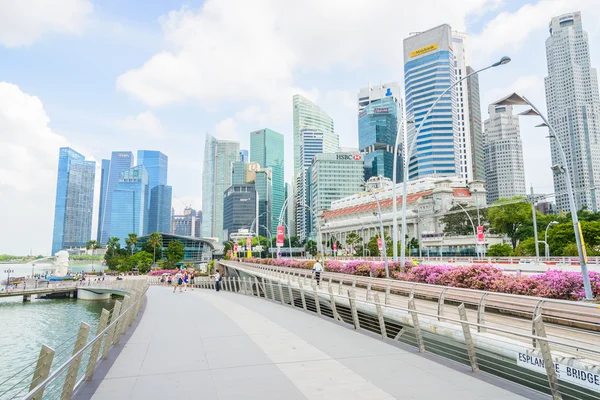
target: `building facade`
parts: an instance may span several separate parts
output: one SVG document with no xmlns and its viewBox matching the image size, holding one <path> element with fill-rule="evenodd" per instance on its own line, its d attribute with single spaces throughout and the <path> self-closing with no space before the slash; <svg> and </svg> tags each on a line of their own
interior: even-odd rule
<svg viewBox="0 0 600 400">
<path fill-rule="evenodd" d="M 597 212 L 599 208 L 599 199 L 596 185 L 600 183 L 600 143 L 597 138 L 600 131 L 600 99 L 596 69 L 591 67 L 588 35 L 583 29 L 580 11 L 551 18 L 549 26 L 550 36 L 546 41 L 546 51 L 548 70 L 548 75 L 545 79 L 545 88 L 549 122 L 553 127 L 566 155 L 567 165 L 570 171 L 573 189 L 577 208 L 587 207 L 589 211 Z M 569 211 L 569 206 L 565 176 L 559 169 L 555 169 L 554 180 L 554 190 L 556 194 L 556 205 L 559 211 Z M 563 164 L 555 140 L 551 140 L 552 165 L 558 166 Z"/>
<path fill-rule="evenodd" d="M 470 136 L 471 156 L 473 180 L 485 181 L 485 168 L 484 145 L 483 127 L 482 122 L 480 98 L 479 80 L 478 75 L 474 75 L 467 79 L 468 99 L 468 116 L 470 132 Z M 472 67 L 467 66 L 466 71 L 467 75 L 475 71 Z"/>
<path fill-rule="evenodd" d="M 434 101 L 442 92 L 455 82 L 455 61 L 452 47 L 452 34 L 451 27 L 445 24 L 404 39 L 404 64 L 406 107 L 407 119 L 415 122 L 408 126 L 408 145 L 410 146 L 416 133 L 416 129 L 420 130 L 409 160 L 409 179 L 415 179 L 427 176 L 454 176 L 459 171 L 455 153 L 459 153 L 458 142 L 457 109 L 457 95 L 455 89 L 449 91 L 438 103 L 426 121 L 422 121 Z"/>
<path fill-rule="evenodd" d="M 150 192 L 149 200 L 148 225 L 146 231 L 147 235 L 154 232 L 165 233 L 171 233 L 171 217 L 172 195 L 172 187 L 168 185 L 158 185 L 148 191 Z"/>
<path fill-rule="evenodd" d="M 85 161 L 85 157 L 71 148 L 63 147 L 59 151 L 58 171 L 52 246 L 52 254 L 67 248 L 84 247 L 91 237 L 95 174 L 95 161 Z"/>
<path fill-rule="evenodd" d="M 137 165 L 143 165 L 148 175 L 148 191 L 149 195 L 148 202 L 149 207 L 144 234 L 150 234 L 156 230 L 160 224 L 163 230 L 166 226 L 167 231 L 156 231 L 167 233 L 170 231 L 170 217 L 171 201 L 164 198 L 159 199 L 156 203 L 152 201 L 153 189 L 158 186 L 166 186 L 168 173 L 168 156 L 159 151 L 147 150 L 138 150 L 137 157 Z M 168 191 L 173 192 L 170 187 L 167 189 L 160 189 L 160 195 L 165 196 Z M 161 212 L 168 205 L 168 213 Z M 161 215 L 154 215 L 153 212 L 160 212 Z"/>
<path fill-rule="evenodd" d="M 224 235 L 226 240 L 230 240 L 230 235 L 237 232 L 241 229 L 249 229 L 257 216 L 257 195 L 254 184 L 234 184 L 225 191 L 224 196 Z"/>
<path fill-rule="evenodd" d="M 242 162 L 248 162 L 250 161 L 249 156 L 249 152 L 250 151 L 243 149 L 239 151 L 240 156 L 239 160 Z"/>
<path fill-rule="evenodd" d="M 520 136 L 519 121 L 518 115 L 514 115 L 511 106 L 500 106 L 491 104 L 488 109 L 489 117 L 485 122 L 485 141 L 484 145 L 485 163 L 485 178 L 487 194 L 487 203 L 491 204 L 498 200 L 526 195 L 526 188 L 522 144 Z"/>
<path fill-rule="evenodd" d="M 128 170 L 133 167 L 133 152 L 116 151 L 111 153 L 110 168 L 108 175 L 108 180 L 104 199 L 102 201 L 104 202 L 103 209 L 103 213 L 101 217 L 101 236 L 100 241 L 102 246 L 105 245 L 109 237 L 114 236 L 111 231 L 113 194 L 119 183 L 121 173 Z"/>
<path fill-rule="evenodd" d="M 101 162 L 101 176 L 100 183 L 99 204 L 99 208 L 97 226 L 97 233 L 96 240 L 100 242 L 101 240 L 102 221 L 102 217 L 104 214 L 104 210 L 106 197 L 106 193 L 108 184 L 110 167 L 110 160 L 104 159 Z"/>
<path fill-rule="evenodd" d="M 303 129 L 301 133 L 300 156 L 302 163 L 301 171 L 296 175 L 295 207 L 295 232 L 299 239 L 303 241 L 312 234 L 312 220 L 309 207 L 311 207 L 310 200 L 310 177 L 308 170 L 312 164 L 314 157 L 318 154 L 324 153 L 324 136 L 322 132 L 317 131 L 310 129 Z"/>
<path fill-rule="evenodd" d="M 271 237 L 272 235 L 271 227 L 273 219 L 272 209 L 274 191 L 273 189 L 272 172 L 270 168 L 256 170 L 254 185 L 258 201 L 258 218 L 255 224 L 252 228 L 261 236 L 267 237 Z"/>
<path fill-rule="evenodd" d="M 116 189 L 113 192 L 111 207 L 111 237 L 116 237 L 120 239 L 122 248 L 125 246 L 125 240 L 131 232 L 141 237 L 147 224 L 146 219 L 148 215 L 148 175 L 143 164 L 129 169 L 121 173 Z"/>
<path fill-rule="evenodd" d="M 181 236 L 194 237 L 201 237 L 202 211 L 197 211 L 189 207 L 186 207 L 182 215 L 175 215 L 173 212 L 172 219 L 172 224 L 171 233 L 175 235 Z"/>
</svg>

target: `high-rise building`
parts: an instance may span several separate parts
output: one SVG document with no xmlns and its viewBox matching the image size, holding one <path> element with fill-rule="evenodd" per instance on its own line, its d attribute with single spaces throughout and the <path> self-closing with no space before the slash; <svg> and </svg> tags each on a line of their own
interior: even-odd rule
<svg viewBox="0 0 600 400">
<path fill-rule="evenodd" d="M 485 142 L 484 146 L 485 162 L 486 200 L 489 205 L 497 200 L 526 195 L 526 190 L 522 144 L 520 136 L 518 115 L 513 114 L 512 106 L 501 106 L 491 104 L 489 108 L 489 117 L 485 122 Z"/>
<path fill-rule="evenodd" d="M 309 170 L 311 183 L 310 185 L 311 191 L 311 206 L 317 214 L 325 210 L 329 210 L 331 206 L 331 202 L 337 200 L 353 195 L 364 190 L 362 187 L 364 174 L 364 161 L 363 156 L 359 153 L 336 153 L 332 154 L 318 154 L 314 157 L 313 162 Z M 312 215 L 314 226 L 316 216 Z"/>
<path fill-rule="evenodd" d="M 249 154 L 248 150 L 243 149 L 239 151 L 240 156 L 239 160 L 242 162 L 246 163 L 250 161 L 249 158 Z"/>
<path fill-rule="evenodd" d="M 467 80 L 468 96 L 468 114 L 470 133 L 471 157 L 472 162 L 473 180 L 485 181 L 484 139 L 482 127 L 482 122 L 479 83 L 478 75 L 474 75 Z M 466 73 L 470 74 L 475 71 L 471 66 L 467 66 Z"/>
<path fill-rule="evenodd" d="M 232 177 L 232 164 L 239 160 L 240 154 L 239 143 L 234 141 L 216 139 L 211 135 L 207 134 L 206 137 L 204 162 L 203 171 L 203 214 L 204 220 L 202 226 L 202 237 L 217 237 L 220 241 L 224 241 L 223 232 L 223 194 L 226 188 L 231 187 Z"/>
<path fill-rule="evenodd" d="M 407 119 L 415 122 L 408 126 L 408 140 L 409 146 L 416 132 L 415 128 L 421 124 L 425 115 L 439 94 L 455 82 L 455 61 L 452 48 L 452 34 L 450 25 L 445 24 L 404 39 L 404 65 Z M 456 176 L 458 168 L 455 153 L 459 153 L 458 144 L 456 90 L 452 89 L 439 102 L 421 128 L 409 161 L 409 180 L 431 175 L 442 176 Z"/>
<path fill-rule="evenodd" d="M 265 169 L 260 169 L 256 172 L 254 184 L 258 200 L 258 219 L 253 227 L 254 231 L 265 237 L 270 237 L 274 234 L 271 229 L 272 213 L 273 208 L 272 207 L 274 193 L 272 179 L 272 171 L 269 167 Z"/>
<path fill-rule="evenodd" d="M 358 124 L 359 146 L 360 151 L 364 156 L 365 172 L 364 176 L 365 180 L 375 176 L 382 176 L 392 179 L 396 139 L 399 127 L 399 123 L 402 119 L 402 102 L 398 83 L 394 82 L 360 89 L 358 96 Z M 402 177 L 402 161 L 401 157 L 402 143 L 401 139 L 397 154 L 396 181 L 401 183 Z"/>
<path fill-rule="evenodd" d="M 104 210 L 106 198 L 106 192 L 108 184 L 110 167 L 110 160 L 103 159 L 101 163 L 101 176 L 100 187 L 99 204 L 99 208 L 97 228 L 97 240 L 101 241 L 102 218 L 104 214 Z"/>
<path fill-rule="evenodd" d="M 64 147 L 59 150 L 58 172 L 52 246 L 52 255 L 63 249 L 85 246 L 91 237 L 95 174 L 95 161 L 85 161 L 85 157 L 69 147 Z"/>
<path fill-rule="evenodd" d="M 291 214 L 293 199 L 289 198 L 292 194 L 292 187 L 287 181 L 285 184 L 285 199 L 289 199 L 283 214 L 282 221 L 282 225 L 286 226 L 285 231 L 287 236 L 291 236 L 292 233 L 291 228 L 291 223 L 294 219 L 292 212 Z"/>
<path fill-rule="evenodd" d="M 171 233 L 171 216 L 172 194 L 172 187 L 167 185 L 158 185 L 149 190 L 150 196 L 148 214 L 147 218 L 148 224 L 146 233 L 149 234 L 154 232 L 165 233 Z"/>
<path fill-rule="evenodd" d="M 159 151 L 147 150 L 138 150 L 137 157 L 137 165 L 143 165 L 148 173 L 148 191 L 149 195 L 148 202 L 149 207 L 152 207 L 152 197 L 153 189 L 159 185 L 163 186 L 167 186 L 168 164 L 168 156 Z M 170 215 L 167 219 L 162 212 L 160 217 L 152 214 L 153 210 L 148 209 L 148 218 L 146 218 L 146 225 L 144 230 L 144 234 L 150 234 L 157 228 L 162 217 L 163 222 L 161 226 L 170 226 Z M 166 207 L 167 201 L 164 197 L 155 204 L 157 213 L 162 208 Z M 171 200 L 168 200 L 168 208 L 170 213 L 171 204 Z M 165 195 L 168 191 L 161 190 L 161 195 Z M 164 233 L 167 233 L 171 230 L 168 228 Z M 148 224 L 152 223 L 152 227 Z"/>
<path fill-rule="evenodd" d="M 310 189 L 310 177 L 308 174 L 308 170 L 312 164 L 314 157 L 318 154 L 324 153 L 324 137 L 323 133 L 310 129 L 303 129 L 301 133 L 300 156 L 302 163 L 302 167 L 300 171 L 296 176 L 295 207 L 295 213 L 296 217 L 295 224 L 295 232 L 301 241 L 304 240 L 312 234 L 312 218 L 309 218 L 310 214 L 310 210 L 306 206 L 311 207 L 310 198 L 311 200 Z"/>
<path fill-rule="evenodd" d="M 224 196 L 224 236 L 228 241 L 230 238 L 230 234 L 236 232 L 240 229 L 249 229 L 257 216 L 257 195 L 254 184 L 234 184 L 225 191 Z"/>
<path fill-rule="evenodd" d="M 103 246 L 105 245 L 109 237 L 114 236 L 111 231 L 113 193 L 119 182 L 121 173 L 128 170 L 133 167 L 133 152 L 126 152 L 116 151 L 112 152 L 105 195 L 103 202 L 103 213 L 101 217 L 101 236 L 100 241 Z"/>
<path fill-rule="evenodd" d="M 189 207 L 186 207 L 182 215 L 175 215 L 173 212 L 172 219 L 172 227 L 171 233 L 181 236 L 200 237 L 201 226 L 202 222 L 202 211 L 197 211 Z"/>
<path fill-rule="evenodd" d="M 580 11 L 551 18 L 549 26 L 550 36 L 546 41 L 546 48 L 548 75 L 545 79 L 545 87 L 548 118 L 566 155 L 568 166 L 564 166 L 555 140 L 551 140 L 552 165 L 570 169 L 573 190 L 577 208 L 587 207 L 590 211 L 598 212 L 599 204 L 598 191 L 595 186 L 600 183 L 600 143 L 597 138 L 600 132 L 600 100 L 596 68 L 591 68 L 588 35 L 583 29 Z M 558 210 L 563 211 L 569 210 L 569 206 L 565 176 L 558 168 L 553 168 L 556 172 L 554 176 L 554 188 L 556 195 L 556 205 Z"/>
<path fill-rule="evenodd" d="M 125 246 L 125 241 L 130 233 L 136 233 L 139 237 L 143 235 L 145 225 L 148 212 L 148 175 L 143 164 L 121 172 L 117 186 L 112 194 L 111 213 L 111 237 L 115 237 L 119 238 L 121 242 L 121 246 Z"/>
<path fill-rule="evenodd" d="M 272 201 L 270 213 L 271 218 L 266 225 L 271 233 L 276 232 L 278 221 L 285 198 L 284 187 L 284 136 L 281 134 L 270 129 L 264 129 L 250 133 L 250 161 L 258 163 L 263 169 L 271 168 L 272 174 Z"/>
</svg>

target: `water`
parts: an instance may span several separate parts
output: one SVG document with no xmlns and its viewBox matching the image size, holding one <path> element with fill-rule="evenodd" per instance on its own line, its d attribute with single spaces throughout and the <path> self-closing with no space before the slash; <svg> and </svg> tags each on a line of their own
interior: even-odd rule
<svg viewBox="0 0 600 400">
<path fill-rule="evenodd" d="M 56 350 L 53 366 L 58 366 L 71 356 L 77 334 L 82 321 L 92 326 L 88 340 L 92 338 L 95 334 L 100 314 L 103 308 L 110 311 L 114 305 L 114 300 L 100 301 L 86 301 L 71 299 L 36 299 L 24 304 L 21 297 L 0 299 L 0 399 L 12 398 L 18 390 L 23 390 L 20 395 L 26 393 L 31 381 L 31 375 L 35 368 L 35 362 L 39 355 L 41 345 L 45 344 Z M 2 393 L 23 378 L 27 378 L 7 395 Z M 29 364 L 32 364 L 23 372 L 3 384 L 1 383 Z"/>
<path fill-rule="evenodd" d="M 4 281 L 7 277 L 7 275 L 4 271 L 8 269 L 15 270 L 9 275 L 17 277 L 31 276 L 33 274 L 53 273 L 55 268 L 52 263 L 44 262 L 39 264 L 34 262 L 35 266 L 30 263 L 26 264 L 0 264 L 0 281 Z M 81 272 L 102 271 L 106 269 L 106 267 L 101 265 L 101 261 L 95 261 L 93 266 L 91 262 L 87 262 L 80 264 L 70 263 L 69 272 L 73 272 L 76 273 Z"/>
</svg>

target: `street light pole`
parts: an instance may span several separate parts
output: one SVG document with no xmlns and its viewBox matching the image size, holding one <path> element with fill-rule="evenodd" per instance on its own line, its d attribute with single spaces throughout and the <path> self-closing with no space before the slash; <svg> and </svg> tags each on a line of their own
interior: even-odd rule
<svg viewBox="0 0 600 400">
<path fill-rule="evenodd" d="M 7 269 L 3 272 L 7 274 L 7 279 L 6 290 L 8 291 L 10 283 L 10 274 L 15 272 L 14 271 L 13 269 Z"/>
<path fill-rule="evenodd" d="M 389 267 L 388 263 L 386 243 L 385 238 L 383 226 L 381 208 L 380 203 L 375 193 L 372 189 L 368 189 L 368 190 L 374 198 L 377 204 L 378 210 L 380 229 L 380 235 L 382 242 L 382 249 L 384 260 L 386 278 L 389 278 Z M 366 188 L 366 183 L 364 185 Z"/>
<path fill-rule="evenodd" d="M 550 255 L 548 240 L 548 231 L 549 227 L 553 225 L 558 224 L 558 221 L 551 221 L 547 226 L 545 232 L 545 256 L 546 260 L 549 260 L 549 253 Z"/>
<path fill-rule="evenodd" d="M 402 102 L 402 119 L 397 122 L 397 130 L 395 142 L 393 164 L 393 185 L 392 189 L 393 193 L 393 208 L 392 212 L 393 220 L 392 224 L 393 226 L 393 232 L 392 236 L 393 240 L 393 260 L 394 262 L 398 261 L 397 246 L 398 241 L 397 222 L 397 171 L 398 151 L 401 127 L 404 138 L 406 137 L 407 123 L 405 102 Z M 399 124 L 401 120 L 402 124 Z"/>
<path fill-rule="evenodd" d="M 547 126 L 550 132 L 549 138 L 554 139 L 561 158 L 562 163 L 565 176 L 565 184 L 567 187 L 567 192 L 569 201 L 569 205 L 578 251 L 582 276 L 584 287 L 586 300 L 594 300 L 589 276 L 586 257 L 583 247 L 578 218 L 577 211 L 572 185 L 570 172 L 565 152 L 559 139 L 554 129 L 545 116 L 541 113 L 537 107 L 533 104 L 524 96 L 514 93 L 494 103 L 496 105 L 527 105 L 532 108 L 518 115 L 539 116 L 544 123 L 540 126 Z"/>
<path fill-rule="evenodd" d="M 401 250 L 401 255 L 400 262 L 403 267 L 405 263 L 405 252 L 406 230 L 406 214 L 407 192 L 408 168 L 412 152 L 421 129 L 429 116 L 441 98 L 459 83 L 475 75 L 488 69 L 509 63 L 512 60 L 508 57 L 502 57 L 498 62 L 473 72 L 458 80 L 447 88 L 438 96 L 416 128 L 410 144 L 404 157 L 403 186 L 402 219 Z M 397 201 L 394 197 L 393 202 Z"/>
<path fill-rule="evenodd" d="M 532 213 L 532 217 L 534 233 L 534 241 L 535 245 L 536 263 L 538 259 L 539 261 L 539 252 L 538 239 L 537 222 L 536 217 L 535 200 L 533 188 L 532 184 L 531 186 L 531 195 Z"/>
<path fill-rule="evenodd" d="M 471 217 L 464 207 L 458 202 L 455 203 L 464 211 L 468 218 L 472 226 L 475 240 L 475 247 L 477 253 L 477 251 L 478 241 L 477 232 L 473 221 Z"/>
</svg>

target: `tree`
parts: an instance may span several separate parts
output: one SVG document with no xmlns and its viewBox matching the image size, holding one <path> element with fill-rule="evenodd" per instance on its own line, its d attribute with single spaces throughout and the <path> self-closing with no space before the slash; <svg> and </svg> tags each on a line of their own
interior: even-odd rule
<svg viewBox="0 0 600 400">
<path fill-rule="evenodd" d="M 137 245 L 139 239 L 136 233 L 129 233 L 127 239 L 125 239 L 127 251 L 131 254 L 129 255 L 133 255 L 134 250 L 136 245 Z"/>
<path fill-rule="evenodd" d="M 162 248 L 162 236 L 161 234 L 157 232 L 153 232 L 150 236 L 147 242 L 152 246 L 153 250 L 153 263 L 156 263 L 156 250 L 157 246 Z"/>
<path fill-rule="evenodd" d="M 311 240 L 307 240 L 305 247 L 306 252 L 312 255 L 313 257 L 318 253 L 317 244 L 315 241 Z"/>
<path fill-rule="evenodd" d="M 524 240 L 521 240 L 515 249 L 512 254 L 516 256 L 536 256 L 535 245 L 535 240 L 532 236 Z M 544 246 L 542 242 L 538 242 L 538 248 L 539 254 L 544 254 Z"/>
<path fill-rule="evenodd" d="M 495 233 L 507 235 L 511 242 L 513 249 L 517 246 L 519 240 L 520 230 L 524 225 L 531 224 L 531 204 L 523 202 L 515 202 L 517 203 L 505 204 L 489 208 L 488 215 L 491 227 Z M 510 199 L 501 199 L 494 204 L 500 204 L 522 200 L 521 196 Z"/>
<path fill-rule="evenodd" d="M 467 215 L 467 212 L 473 221 L 473 224 L 477 225 L 477 210 L 470 210 L 466 212 L 457 204 L 450 209 L 451 213 L 447 214 L 439 220 L 444 224 L 444 233 L 453 236 L 469 236 L 474 234 L 473 230 L 473 226 Z M 487 209 L 480 209 L 479 212 L 480 221 L 482 226 L 488 225 Z M 468 204 L 462 204 L 463 207 L 468 207 Z"/>
<path fill-rule="evenodd" d="M 153 262 L 153 255 L 145 251 L 141 251 L 130 257 L 131 261 L 134 266 L 138 268 L 141 273 L 146 273 L 150 271 L 150 268 Z"/>
<path fill-rule="evenodd" d="M 511 255 L 513 250 L 511 245 L 506 243 L 504 244 L 496 244 L 489 246 L 487 253 L 488 256 L 493 257 L 507 257 Z"/>
<path fill-rule="evenodd" d="M 173 267 L 184 258 L 185 252 L 184 246 L 180 241 L 176 240 L 172 240 L 169 244 L 166 251 L 166 256 L 169 266 Z"/>
<path fill-rule="evenodd" d="M 88 250 L 92 250 L 92 256 L 94 255 L 95 250 L 100 249 L 101 247 L 97 240 L 91 240 L 86 243 L 86 249 Z M 94 260 L 92 257 L 92 271 L 94 270 Z"/>
<path fill-rule="evenodd" d="M 346 237 L 346 244 L 350 246 L 352 254 L 355 254 L 355 245 L 359 245 L 362 241 L 362 237 L 361 237 L 354 232 L 350 232 Z"/>
<path fill-rule="evenodd" d="M 116 251 L 117 253 L 120 249 L 120 239 L 116 237 L 112 237 L 108 239 L 107 244 L 107 255 L 109 250 L 112 256 L 114 256 Z"/>
</svg>

